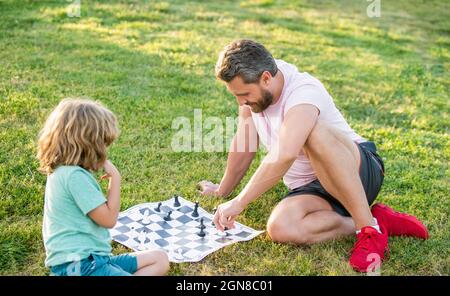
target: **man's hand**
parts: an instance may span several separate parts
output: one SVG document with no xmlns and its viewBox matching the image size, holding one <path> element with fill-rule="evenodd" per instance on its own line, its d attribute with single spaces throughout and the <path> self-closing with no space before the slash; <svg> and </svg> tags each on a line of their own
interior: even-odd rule
<svg viewBox="0 0 450 296">
<path fill-rule="evenodd" d="M 203 180 L 199 182 L 198 185 L 200 188 L 200 190 L 199 191 L 202 196 L 212 196 L 216 197 L 219 196 L 218 189 L 219 189 L 219 185 L 206 180 Z"/>
<path fill-rule="evenodd" d="M 234 228 L 234 223 L 236 218 L 245 208 L 238 199 L 239 198 L 235 198 L 231 200 L 218 206 L 214 216 L 213 221 L 216 227 L 220 231 L 224 231 L 226 226 L 229 229 Z"/>
</svg>

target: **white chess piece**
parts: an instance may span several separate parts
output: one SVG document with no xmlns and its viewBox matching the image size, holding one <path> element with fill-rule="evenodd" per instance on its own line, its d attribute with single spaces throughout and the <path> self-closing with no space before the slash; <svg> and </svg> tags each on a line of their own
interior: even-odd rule
<svg viewBox="0 0 450 296">
<path fill-rule="evenodd" d="M 144 245 L 146 238 L 146 234 L 145 230 L 143 230 L 139 233 L 138 238 L 139 243 L 140 241 L 139 249 L 144 249 Z"/>
<path fill-rule="evenodd" d="M 144 225 L 151 223 L 150 217 L 150 213 L 149 209 L 147 209 L 145 210 L 143 215 L 144 215 L 141 222 L 143 223 L 141 224 L 146 224 Z"/>
<path fill-rule="evenodd" d="M 185 257 L 183 256 L 182 252 L 182 249 L 180 248 L 178 249 L 177 249 L 175 253 L 176 259 L 181 260 Z"/>
<path fill-rule="evenodd" d="M 139 235 L 139 231 L 138 233 L 133 225 L 131 228 L 130 226 L 130 231 L 128 232 L 128 236 L 133 239 L 137 237 Z"/>
<path fill-rule="evenodd" d="M 218 229 L 217 234 L 218 236 L 222 237 L 226 237 L 227 235 L 228 234 L 224 231 L 219 231 Z"/>
</svg>

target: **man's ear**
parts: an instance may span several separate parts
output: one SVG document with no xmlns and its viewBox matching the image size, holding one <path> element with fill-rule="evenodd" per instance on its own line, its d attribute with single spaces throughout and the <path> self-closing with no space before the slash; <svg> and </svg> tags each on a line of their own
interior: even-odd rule
<svg viewBox="0 0 450 296">
<path fill-rule="evenodd" d="M 261 76 L 261 79 L 260 80 L 263 85 L 267 87 L 268 87 L 272 78 L 272 76 L 270 72 L 268 71 L 264 71 Z"/>
</svg>

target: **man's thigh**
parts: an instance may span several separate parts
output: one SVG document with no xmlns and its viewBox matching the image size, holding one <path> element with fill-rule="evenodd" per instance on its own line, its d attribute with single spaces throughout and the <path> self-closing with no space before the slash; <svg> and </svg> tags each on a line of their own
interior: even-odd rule
<svg viewBox="0 0 450 296">
<path fill-rule="evenodd" d="M 274 209 L 271 214 L 269 221 L 269 223 L 271 219 L 277 219 L 294 220 L 301 219 L 308 214 L 313 212 L 318 211 L 326 210 L 333 211 L 333 208 L 330 203 L 323 198 L 317 195 L 311 194 L 301 194 L 299 195 L 293 195 L 283 199 Z"/>
</svg>

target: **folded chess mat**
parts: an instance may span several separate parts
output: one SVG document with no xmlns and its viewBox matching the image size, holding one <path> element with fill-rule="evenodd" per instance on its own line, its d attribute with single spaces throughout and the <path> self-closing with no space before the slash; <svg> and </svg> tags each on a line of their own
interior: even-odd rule
<svg viewBox="0 0 450 296">
<path fill-rule="evenodd" d="M 113 240 L 133 250 L 138 251 L 152 249 L 162 249 L 167 252 L 170 261 L 178 263 L 183 262 L 198 262 L 211 253 L 225 246 L 238 242 L 249 240 L 264 232 L 255 230 L 235 221 L 235 228 L 219 232 L 212 223 L 213 215 L 200 207 L 198 202 L 194 203 L 176 195 L 164 201 L 139 204 L 120 213 L 116 226 L 109 231 Z"/>
</svg>

